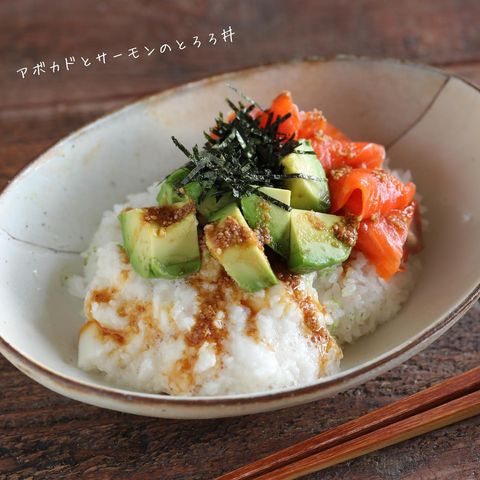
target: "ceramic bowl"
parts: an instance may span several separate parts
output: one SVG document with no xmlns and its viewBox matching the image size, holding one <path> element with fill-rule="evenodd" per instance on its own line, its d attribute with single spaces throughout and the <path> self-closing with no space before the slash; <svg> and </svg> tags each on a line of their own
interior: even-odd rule
<svg viewBox="0 0 480 480">
<path fill-rule="evenodd" d="M 136 102 L 75 132 L 39 157 L 10 184 L 0 197 L 0 351 L 23 372 L 50 389 L 74 399 L 115 410 L 150 416 L 181 418 L 202 418 L 241 415 L 296 405 L 326 397 L 369 380 L 420 351 L 451 327 L 480 294 L 480 156 L 478 148 L 480 117 L 480 93 L 476 87 L 436 69 L 389 60 L 338 57 L 330 60 L 315 59 L 289 62 L 240 71 L 181 86 Z M 123 200 L 128 193 L 141 191 L 184 161 L 169 138 L 174 135 L 187 145 L 202 141 L 201 132 L 209 127 L 218 110 L 224 110 L 224 97 L 232 95 L 227 86 L 229 82 L 266 105 L 279 90 L 289 89 L 301 109 L 321 108 L 329 119 L 354 139 L 369 140 L 386 145 L 393 166 L 411 170 L 428 210 L 429 228 L 422 257 L 424 268 L 419 284 L 399 315 L 346 350 L 341 372 L 336 375 L 298 388 L 225 397 L 176 397 L 126 390 L 107 383 L 102 376 L 84 372 L 76 366 L 78 331 L 83 321 L 81 302 L 69 295 L 64 281 L 68 275 L 82 273 L 82 261 L 78 253 L 86 248 L 104 210 Z"/>
</svg>

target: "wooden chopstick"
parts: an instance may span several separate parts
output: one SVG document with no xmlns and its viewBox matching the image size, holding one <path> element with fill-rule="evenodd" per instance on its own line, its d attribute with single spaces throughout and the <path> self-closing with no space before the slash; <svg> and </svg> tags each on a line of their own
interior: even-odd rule
<svg viewBox="0 0 480 480">
<path fill-rule="evenodd" d="M 294 479 L 310 473 L 324 469 L 337 464 L 386 447 L 440 428 L 476 415 L 480 414 L 480 390 L 442 405 L 405 419 L 321 452 L 257 477 L 258 480 L 281 480 Z"/>
<path fill-rule="evenodd" d="M 480 401 L 480 366 L 408 397 L 381 408 L 359 418 L 334 428 L 224 475 L 220 476 L 217 480 L 237 480 L 294 478 L 341 462 L 441 427 L 479 413 L 478 408 Z"/>
</svg>

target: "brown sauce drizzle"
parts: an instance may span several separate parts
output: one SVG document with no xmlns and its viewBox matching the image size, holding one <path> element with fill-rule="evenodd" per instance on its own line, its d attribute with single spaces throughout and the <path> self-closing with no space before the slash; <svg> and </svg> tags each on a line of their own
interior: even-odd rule
<svg viewBox="0 0 480 480">
<path fill-rule="evenodd" d="M 196 211 L 195 203 L 189 202 L 181 206 L 169 205 L 151 207 L 145 208 L 143 218 L 145 222 L 154 224 L 160 227 L 165 228 L 184 219 L 188 215 Z"/>
<path fill-rule="evenodd" d="M 117 292 L 117 289 L 113 287 L 109 287 L 102 289 L 98 290 L 94 290 L 91 295 L 90 300 L 91 302 L 100 303 L 109 303 Z"/>
<path fill-rule="evenodd" d="M 251 294 L 242 290 L 217 262 L 214 258 L 205 255 L 206 250 L 202 247 L 203 267 L 201 271 L 187 278 L 187 283 L 196 290 L 198 305 L 195 317 L 195 323 L 191 329 L 185 336 L 186 348 L 182 359 L 177 362 L 170 377 L 172 382 L 176 385 L 187 385 L 192 389 L 195 385 L 194 369 L 198 358 L 200 349 L 205 342 L 212 344 L 216 354 L 220 359 L 224 349 L 224 343 L 228 335 L 228 329 L 224 326 L 228 320 L 228 309 L 233 304 L 240 304 L 248 310 L 244 333 L 257 342 L 261 341 L 257 323 L 257 316 L 263 305 L 263 299 L 257 304 Z M 204 273 L 216 268 L 218 269 L 212 279 Z M 217 320 L 219 312 L 223 312 L 222 321 Z"/>
<path fill-rule="evenodd" d="M 220 255 L 223 250 L 232 246 L 245 244 L 257 241 L 251 230 L 241 225 L 234 217 L 228 216 L 223 220 L 215 224 L 209 224 L 205 226 L 205 234 L 219 252 L 215 252 Z"/>
<path fill-rule="evenodd" d="M 264 244 L 271 245 L 272 239 L 270 232 L 269 224 L 271 220 L 270 204 L 266 199 L 261 198 L 257 205 L 258 220 L 255 227 L 254 232 L 260 244 Z"/>
<path fill-rule="evenodd" d="M 106 289 L 94 290 L 86 302 L 85 306 L 87 322 L 81 327 L 80 334 L 91 324 L 95 322 L 102 337 L 107 337 L 121 345 L 125 344 L 127 338 L 138 333 L 139 329 L 138 325 L 141 320 L 149 327 L 148 332 L 146 335 L 147 347 L 153 343 L 158 338 L 159 334 L 153 318 L 153 308 L 151 302 L 133 301 L 125 301 L 117 307 L 117 312 L 118 316 L 123 318 L 128 317 L 129 322 L 128 327 L 123 330 L 109 328 L 103 325 L 95 319 L 92 310 L 92 303 L 107 303 L 114 299 L 114 297 L 118 291 L 116 288 L 104 288 Z"/>
<path fill-rule="evenodd" d="M 353 261 L 356 257 L 354 251 L 341 265 L 342 270 L 340 276 L 341 279 L 345 279 L 347 274 L 351 267 Z"/>
<path fill-rule="evenodd" d="M 221 353 L 223 340 L 226 338 L 227 332 L 223 326 L 219 327 L 216 321 L 219 312 L 223 312 L 225 320 L 228 318 L 228 308 L 227 289 L 231 288 L 235 288 L 234 282 L 222 268 L 218 278 L 213 282 L 208 284 L 211 288 L 206 288 L 205 281 L 200 274 L 194 275 L 186 281 L 197 291 L 197 297 L 199 302 L 195 318 L 195 324 L 185 338 L 188 345 L 197 349 L 206 341 L 213 343 L 217 353 Z"/>
<path fill-rule="evenodd" d="M 93 324 L 97 325 L 97 330 L 103 339 L 106 337 L 114 341 L 118 344 L 121 345 L 125 344 L 125 336 L 120 332 L 116 330 L 110 329 L 104 326 L 94 319 L 90 319 L 80 328 L 80 335 L 82 334 Z"/>
<path fill-rule="evenodd" d="M 312 211 L 307 211 L 305 214 L 310 224 L 317 230 L 327 230 L 327 225 Z"/>
<path fill-rule="evenodd" d="M 261 341 L 257 321 L 257 316 L 261 308 L 255 305 L 251 299 L 247 298 L 242 298 L 240 301 L 241 305 L 245 307 L 248 311 L 248 315 L 246 321 L 245 334 L 253 339 L 258 343 Z"/>
<path fill-rule="evenodd" d="M 265 226 L 261 227 L 257 227 L 254 231 L 259 243 L 262 247 L 263 250 L 263 244 L 269 245 L 272 243 L 272 239 L 269 228 Z"/>
<path fill-rule="evenodd" d="M 127 265 L 129 264 L 129 259 L 128 254 L 125 248 L 124 247 L 119 245 L 118 247 L 120 258 L 121 263 Z"/>
<path fill-rule="evenodd" d="M 187 278 L 187 283 L 195 289 L 197 293 L 198 306 L 195 316 L 195 322 L 192 328 L 185 336 L 186 346 L 183 357 L 177 361 L 170 376 L 170 383 L 182 390 L 195 387 L 194 367 L 198 359 L 200 349 L 205 341 L 213 344 L 216 354 L 220 355 L 223 351 L 223 342 L 227 335 L 227 330 L 221 322 L 217 322 L 217 313 L 224 312 L 224 319 L 228 318 L 228 310 L 227 290 L 235 285 L 233 281 L 222 268 L 215 281 L 210 283 L 203 278 L 202 271 Z M 203 262 L 213 262 L 216 260 L 203 258 Z"/>
<path fill-rule="evenodd" d="M 349 246 L 352 247 L 356 244 L 358 237 L 359 217 L 350 213 L 346 213 L 342 221 L 338 222 L 333 225 L 333 233 L 336 239 Z"/>
<path fill-rule="evenodd" d="M 299 307 L 303 314 L 304 325 L 309 332 L 311 341 L 316 344 L 323 344 L 331 338 L 326 328 L 319 323 L 319 315 L 327 313 L 325 307 L 312 297 L 304 292 L 300 287 L 300 276 L 289 272 L 284 269 L 276 272 L 278 278 L 285 283 L 287 290 L 291 297 Z"/>
<path fill-rule="evenodd" d="M 271 215 L 270 211 L 271 205 L 268 201 L 263 198 L 261 198 L 258 204 L 258 208 L 257 209 L 259 218 L 259 222 L 262 226 L 266 226 L 271 220 Z"/>
<path fill-rule="evenodd" d="M 120 280 L 124 283 L 129 279 L 130 271 L 126 269 L 122 269 L 120 273 Z"/>
</svg>

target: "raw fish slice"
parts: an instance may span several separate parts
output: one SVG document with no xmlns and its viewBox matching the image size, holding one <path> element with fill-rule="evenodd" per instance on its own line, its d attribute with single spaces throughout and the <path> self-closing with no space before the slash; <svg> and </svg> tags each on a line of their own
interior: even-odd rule
<svg viewBox="0 0 480 480">
<path fill-rule="evenodd" d="M 343 210 L 356 215 L 363 219 L 367 219 L 376 214 L 385 214 L 394 209 L 404 209 L 413 199 L 415 192 L 415 185 L 410 182 L 404 184 L 390 173 L 380 169 L 359 168 L 349 169 L 345 167 L 339 170 L 333 170 L 329 180 L 329 185 L 331 197 L 331 214 Z"/>
<path fill-rule="evenodd" d="M 358 238 L 355 249 L 364 253 L 374 265 L 378 274 L 384 279 L 388 280 L 401 269 L 402 260 L 404 256 L 404 245 L 407 238 L 411 222 L 414 216 L 416 207 L 415 202 L 411 202 L 408 206 L 403 209 L 393 209 L 385 216 L 381 216 L 375 219 L 362 220 L 359 227 Z"/>
<path fill-rule="evenodd" d="M 353 167 L 380 168 L 384 162 L 385 156 L 385 148 L 381 145 L 369 142 L 355 142 L 335 140 L 327 136 L 319 137 L 312 138 L 312 146 L 319 160 L 328 174 L 332 169 L 337 169 L 346 166 Z"/>
<path fill-rule="evenodd" d="M 325 126 L 323 129 L 324 134 L 328 135 L 330 137 L 335 140 L 344 141 L 342 142 L 347 142 L 351 141 L 349 137 L 331 123 L 327 121 Z"/>
<path fill-rule="evenodd" d="M 340 168 L 344 166 L 374 168 L 380 168 L 385 160 L 385 148 L 381 145 L 368 142 L 346 142 L 334 141 L 330 143 L 330 149 L 332 161 L 332 169 Z"/>
<path fill-rule="evenodd" d="M 288 114 L 291 116 L 279 124 L 278 133 L 282 135 L 287 139 L 292 137 L 296 137 L 301 124 L 300 113 L 297 106 L 293 102 L 290 92 L 284 91 L 279 94 L 273 101 L 271 107 L 266 111 L 260 115 L 260 125 L 263 129 L 266 125 L 270 114 L 272 114 L 272 123 L 279 117 L 283 117 Z"/>
</svg>

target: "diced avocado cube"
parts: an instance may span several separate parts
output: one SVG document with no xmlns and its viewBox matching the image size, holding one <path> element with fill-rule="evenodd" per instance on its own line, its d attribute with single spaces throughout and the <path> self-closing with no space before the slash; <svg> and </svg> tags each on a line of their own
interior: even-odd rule
<svg viewBox="0 0 480 480">
<path fill-rule="evenodd" d="M 190 202 L 184 202 L 171 205 L 143 208 L 126 209 L 120 213 L 119 218 L 121 225 L 124 245 L 133 269 L 141 276 L 147 278 L 167 278 L 172 279 L 186 276 L 195 272 L 199 269 L 201 264 L 197 231 L 197 222 L 194 203 Z"/>
<path fill-rule="evenodd" d="M 290 254 L 288 265 L 291 271 L 297 273 L 306 273 L 328 267 L 345 261 L 349 256 L 356 237 L 356 226 L 347 224 L 344 217 L 334 215 L 294 209 L 291 213 Z"/>
<path fill-rule="evenodd" d="M 294 208 L 324 212 L 328 211 L 330 207 L 330 198 L 327 178 L 323 167 L 313 151 L 310 141 L 304 141 L 297 147 L 296 151 L 284 157 L 281 161 L 285 174 L 302 174 L 316 177 L 320 180 L 308 180 L 300 178 L 292 178 L 285 180 L 285 187 L 291 190 L 291 206 Z"/>
<path fill-rule="evenodd" d="M 198 211 L 202 217 L 201 220 L 204 222 L 213 214 L 225 206 L 229 204 L 234 200 L 231 193 L 217 194 L 217 190 L 213 188 L 206 193 L 201 201 L 199 201 L 203 191 L 200 182 L 194 181 L 188 183 L 184 186 L 179 188 L 175 187 L 189 174 L 190 170 L 188 167 L 181 167 L 173 172 L 161 183 L 159 192 L 157 196 L 157 201 L 159 205 L 170 205 L 176 203 L 185 201 L 189 199 L 196 203 Z"/>
<path fill-rule="evenodd" d="M 210 189 L 206 194 L 204 198 L 198 205 L 198 210 L 200 214 L 208 220 L 214 214 L 220 210 L 224 207 L 233 202 L 234 199 L 232 193 L 225 193 L 219 196 L 217 195 L 217 191 L 214 189 Z"/>
<path fill-rule="evenodd" d="M 243 214 L 247 222 L 251 228 L 260 233 L 259 237 L 263 242 L 284 258 L 288 258 L 289 254 L 290 234 L 290 212 L 278 206 L 273 204 L 261 196 L 255 194 L 241 199 L 241 205 Z M 289 190 L 266 187 L 260 187 L 260 191 L 289 206 L 291 194 Z"/>
<path fill-rule="evenodd" d="M 169 205 L 187 200 L 187 197 L 196 202 L 201 194 L 202 190 L 200 183 L 195 181 L 189 183 L 177 190 L 176 185 L 186 177 L 190 171 L 188 167 L 181 167 L 173 172 L 161 183 L 159 192 L 157 196 L 157 201 L 160 206 Z"/>
<path fill-rule="evenodd" d="M 205 226 L 205 234 L 206 244 L 212 256 L 218 260 L 232 279 L 236 281 L 241 288 L 249 292 L 258 291 L 279 283 L 255 234 L 248 225 L 236 204 L 233 203 L 215 213 L 212 218 L 213 222 Z"/>
</svg>

